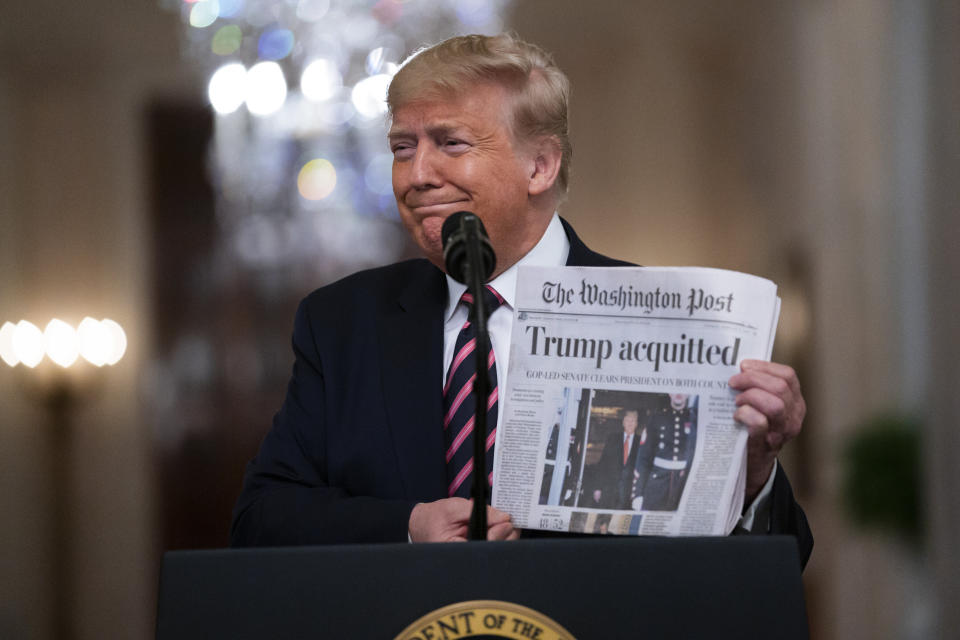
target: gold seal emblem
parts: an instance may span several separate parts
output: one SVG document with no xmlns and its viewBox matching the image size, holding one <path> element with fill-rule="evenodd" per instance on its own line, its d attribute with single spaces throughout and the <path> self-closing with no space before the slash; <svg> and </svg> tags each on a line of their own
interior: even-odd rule
<svg viewBox="0 0 960 640">
<path fill-rule="evenodd" d="M 475 600 L 452 604 L 428 613 L 408 626 L 394 640 L 456 640 L 470 638 L 478 640 L 484 638 L 522 640 L 576 640 L 569 632 L 556 622 L 535 610 L 509 602 L 489 600 Z"/>
</svg>

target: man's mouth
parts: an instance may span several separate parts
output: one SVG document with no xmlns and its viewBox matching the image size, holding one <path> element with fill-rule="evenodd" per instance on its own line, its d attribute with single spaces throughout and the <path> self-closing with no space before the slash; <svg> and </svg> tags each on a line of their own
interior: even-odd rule
<svg viewBox="0 0 960 640">
<path fill-rule="evenodd" d="M 419 203 L 408 205 L 416 214 L 425 216 L 447 214 L 463 209 L 467 200 L 455 200 L 453 201 L 431 202 Z"/>
</svg>

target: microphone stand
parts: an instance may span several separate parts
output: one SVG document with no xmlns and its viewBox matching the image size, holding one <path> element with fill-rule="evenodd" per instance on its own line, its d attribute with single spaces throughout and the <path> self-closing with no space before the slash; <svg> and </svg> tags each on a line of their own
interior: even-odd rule
<svg viewBox="0 0 960 640">
<path fill-rule="evenodd" d="M 490 346 L 484 297 L 484 283 L 482 279 L 480 243 L 476 224 L 465 224 L 466 247 L 465 278 L 468 288 L 475 299 L 470 314 L 471 320 L 476 328 L 476 374 L 473 387 L 475 402 L 475 411 L 473 436 L 473 485 L 471 491 L 473 502 L 472 512 L 468 529 L 468 540 L 487 540 L 487 498 L 489 491 L 486 471 L 487 405 L 489 393 L 488 363 Z"/>
</svg>

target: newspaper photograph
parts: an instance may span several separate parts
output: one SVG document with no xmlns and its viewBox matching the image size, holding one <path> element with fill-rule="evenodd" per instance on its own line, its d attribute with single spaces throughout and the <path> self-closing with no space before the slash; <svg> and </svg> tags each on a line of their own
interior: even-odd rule
<svg viewBox="0 0 960 640">
<path fill-rule="evenodd" d="M 507 380 L 501 399 L 505 406 L 496 439 L 492 505 L 511 514 L 515 527 L 587 533 L 639 535 L 726 535 L 734 529 L 742 511 L 746 471 L 747 430 L 733 421 L 735 393 L 726 384 L 743 359 L 769 359 L 780 309 L 775 284 L 767 279 L 732 271 L 691 267 L 557 267 L 521 267 L 519 274 Z"/>
</svg>

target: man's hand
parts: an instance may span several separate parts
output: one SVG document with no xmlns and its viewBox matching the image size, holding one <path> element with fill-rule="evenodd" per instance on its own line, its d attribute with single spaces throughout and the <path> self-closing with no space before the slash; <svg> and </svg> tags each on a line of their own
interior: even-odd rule
<svg viewBox="0 0 960 640">
<path fill-rule="evenodd" d="M 728 383 L 731 388 L 741 392 L 735 398 L 737 408 L 733 417 L 747 427 L 749 432 L 746 491 L 747 504 L 753 501 L 769 477 L 777 455 L 784 444 L 799 434 L 806 407 L 795 371 L 789 366 L 757 360 L 744 360 L 741 364 L 741 372 L 731 377 Z"/>
<path fill-rule="evenodd" d="M 409 534 L 413 542 L 437 542 L 466 541 L 472 508 L 472 500 L 461 498 L 448 498 L 426 503 L 418 503 L 411 513 L 409 524 Z M 487 540 L 514 540 L 519 538 L 521 532 L 513 527 L 510 515 L 487 505 Z"/>
</svg>

